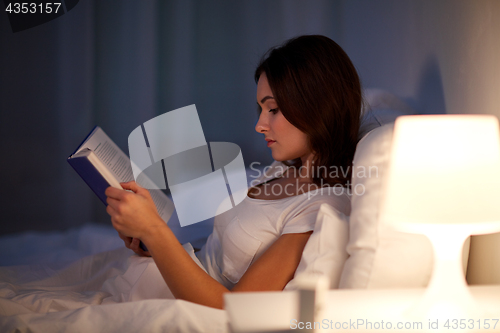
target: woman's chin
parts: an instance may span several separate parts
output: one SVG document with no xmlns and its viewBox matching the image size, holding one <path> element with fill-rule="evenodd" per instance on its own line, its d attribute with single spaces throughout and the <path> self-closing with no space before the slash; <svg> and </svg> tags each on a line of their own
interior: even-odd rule
<svg viewBox="0 0 500 333">
<path fill-rule="evenodd" d="M 285 161 L 284 160 L 281 155 L 273 152 L 272 154 L 272 158 L 276 161 L 283 162 L 281 161 Z"/>
<path fill-rule="evenodd" d="M 272 156 L 275 161 L 282 162 L 287 161 L 292 159 L 287 157 L 281 154 L 273 153 L 272 152 Z"/>
</svg>

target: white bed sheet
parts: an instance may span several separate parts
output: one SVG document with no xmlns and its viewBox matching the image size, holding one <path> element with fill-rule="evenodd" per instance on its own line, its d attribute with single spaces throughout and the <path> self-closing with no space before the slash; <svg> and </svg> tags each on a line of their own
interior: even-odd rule
<svg viewBox="0 0 500 333">
<path fill-rule="evenodd" d="M 66 232 L 30 233 L 0 237 L 0 292 L 0 332 L 88 332 L 95 331 L 118 332 L 227 332 L 227 321 L 225 311 L 210 308 L 184 301 L 174 300 L 152 258 L 139 257 L 125 247 L 112 227 L 97 225 L 86 225 Z"/>
<path fill-rule="evenodd" d="M 222 310 L 218 310 L 180 300 L 161 300 L 156 299 L 122 303 L 83 307 L 77 310 L 53 312 L 45 314 L 31 313 L 1 318 L 0 332 L 38 332 L 42 333 L 53 332 L 167 332 L 227 332 L 226 313 Z"/>
</svg>

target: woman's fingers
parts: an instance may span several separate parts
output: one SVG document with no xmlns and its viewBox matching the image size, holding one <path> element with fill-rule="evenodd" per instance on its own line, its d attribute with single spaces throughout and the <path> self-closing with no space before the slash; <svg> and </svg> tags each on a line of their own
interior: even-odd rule
<svg viewBox="0 0 500 333">
<path fill-rule="evenodd" d="M 141 237 L 141 235 L 148 232 L 148 224 L 155 220 L 155 218 L 159 218 L 156 208 L 152 200 L 148 190 L 140 187 L 134 181 L 120 184 L 124 189 L 119 189 L 108 187 L 105 192 L 107 196 L 106 202 L 107 206 L 106 211 L 111 217 L 112 226 L 118 231 L 120 237 L 124 242 L 126 247 L 132 250 L 140 256 L 151 256 L 149 252 L 140 248 L 140 239 L 127 236 L 126 235 Z"/>
<path fill-rule="evenodd" d="M 116 199 L 108 196 L 106 200 L 106 201 L 108 205 L 108 207 L 110 206 L 116 209 L 116 207 L 119 202 L 120 201 Z"/>
<path fill-rule="evenodd" d="M 120 184 L 124 190 L 130 190 L 134 192 L 135 193 L 139 193 L 142 188 L 134 181 L 129 181 L 131 182 L 120 183 Z"/>
<path fill-rule="evenodd" d="M 132 182 L 120 183 L 123 189 L 118 189 L 110 186 L 105 190 L 105 194 L 108 198 L 114 199 L 120 201 L 126 200 L 128 196 L 132 195 L 131 191 L 144 197 L 150 197 L 149 191 L 139 186 L 135 181 L 130 181 Z M 108 203 L 109 205 L 109 200 Z"/>
<path fill-rule="evenodd" d="M 120 233 L 118 233 L 120 238 L 124 241 L 126 247 L 130 249 L 131 249 L 131 244 L 133 240 L 133 238 L 131 237 L 126 236 Z"/>
<path fill-rule="evenodd" d="M 133 238 L 131 243 L 131 247 L 130 248 L 135 252 L 139 254 L 140 251 L 144 251 L 140 248 L 140 240 L 137 238 Z"/>
<path fill-rule="evenodd" d="M 116 209 L 112 206 L 114 206 L 114 203 L 110 203 L 110 199 L 108 196 L 107 200 L 108 206 L 107 204 L 106 211 L 111 217 L 112 217 L 116 215 Z"/>
<path fill-rule="evenodd" d="M 115 229 L 121 233 L 132 237 L 141 238 L 151 231 L 154 224 L 158 224 L 161 219 L 154 203 L 150 195 L 148 190 L 141 187 L 134 182 L 122 183 L 123 189 L 107 188 L 106 193 L 107 197 L 106 202 L 108 205 L 106 209 L 107 213 L 111 216 L 111 221 Z M 143 256 L 144 251 L 135 251 Z"/>
<path fill-rule="evenodd" d="M 150 251 L 144 251 L 140 246 L 140 239 L 136 238 L 133 238 L 131 243 L 130 245 L 130 249 L 131 249 L 136 253 L 139 255 L 144 256 L 151 256 L 149 252 Z"/>
<path fill-rule="evenodd" d="M 142 250 L 140 246 L 140 241 L 138 238 L 134 238 L 126 236 L 120 233 L 118 233 L 120 238 L 124 241 L 126 247 L 132 250 L 137 254 L 141 256 L 151 256 L 149 252 L 147 251 Z"/>
<path fill-rule="evenodd" d="M 109 198 L 113 198 L 117 200 L 121 200 L 122 199 L 124 194 L 126 194 L 126 192 L 121 189 L 116 188 L 109 186 L 105 191 L 105 195 Z"/>
<path fill-rule="evenodd" d="M 129 181 L 131 182 L 121 183 L 123 189 L 130 191 L 132 191 L 135 193 L 140 195 L 144 197 L 150 197 L 150 192 L 146 189 L 137 184 L 135 181 Z"/>
</svg>

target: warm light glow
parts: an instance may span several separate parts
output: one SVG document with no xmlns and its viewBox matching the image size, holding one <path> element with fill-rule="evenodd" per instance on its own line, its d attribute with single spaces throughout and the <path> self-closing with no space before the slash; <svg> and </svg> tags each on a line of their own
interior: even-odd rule
<svg viewBox="0 0 500 333">
<path fill-rule="evenodd" d="M 399 117 L 396 122 L 389 170 L 390 176 L 387 183 L 385 204 L 382 210 L 383 220 L 400 224 L 404 222 L 423 224 L 465 224 L 481 222 L 500 222 L 500 147 L 498 121 L 495 116 L 479 115 L 424 115 Z"/>
<path fill-rule="evenodd" d="M 396 121 L 390 162 L 381 212 L 381 221 L 388 223 L 401 231 L 425 234 L 432 242 L 434 249 L 434 271 L 427 290 L 422 298 L 411 310 L 409 314 L 415 317 L 435 319 L 453 316 L 457 318 L 473 314 L 480 315 L 481 310 L 477 307 L 469 291 L 462 271 L 461 260 L 462 245 L 469 235 L 491 233 L 500 231 L 500 141 L 498 121 L 496 117 L 485 115 L 424 115 L 399 117 Z"/>
</svg>

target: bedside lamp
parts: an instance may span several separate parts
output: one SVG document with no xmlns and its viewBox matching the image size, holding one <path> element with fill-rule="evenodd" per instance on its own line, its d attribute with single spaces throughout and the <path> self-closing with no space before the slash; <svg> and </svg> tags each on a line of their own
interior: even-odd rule
<svg viewBox="0 0 500 333">
<path fill-rule="evenodd" d="M 431 318 L 471 318 L 471 315 L 481 315 L 480 310 L 476 307 L 463 274 L 461 261 L 463 242 L 471 235 L 500 232 L 500 141 L 498 121 L 496 117 L 487 115 L 420 115 L 399 117 L 395 122 L 392 150 L 380 220 L 389 224 L 400 231 L 423 234 L 429 238 L 434 247 L 434 271 L 424 296 L 410 311 L 412 316 Z"/>
</svg>

